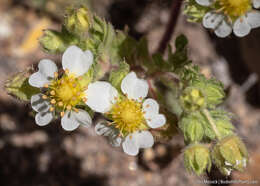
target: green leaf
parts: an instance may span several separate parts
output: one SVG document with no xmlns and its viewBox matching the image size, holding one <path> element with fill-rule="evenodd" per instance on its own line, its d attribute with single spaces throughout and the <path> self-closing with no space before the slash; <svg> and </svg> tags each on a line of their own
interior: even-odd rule
<svg viewBox="0 0 260 186">
<path fill-rule="evenodd" d="M 188 44 L 188 40 L 185 35 L 182 34 L 176 38 L 175 45 L 177 51 L 180 51 L 185 50 Z"/>
<path fill-rule="evenodd" d="M 26 69 L 25 71 L 21 72 L 20 72 L 16 74 L 6 81 L 5 86 L 5 88 L 8 93 L 16 98 L 20 99 L 22 101 L 29 101 L 32 95 L 36 94 L 40 92 L 40 89 L 30 86 L 28 82 L 29 77 L 31 70 L 32 69 Z"/>
</svg>

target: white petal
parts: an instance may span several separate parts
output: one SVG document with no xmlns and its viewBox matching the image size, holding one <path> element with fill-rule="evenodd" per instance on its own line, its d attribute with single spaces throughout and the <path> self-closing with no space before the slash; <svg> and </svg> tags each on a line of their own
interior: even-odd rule
<svg viewBox="0 0 260 186">
<path fill-rule="evenodd" d="M 236 36 L 241 37 L 246 36 L 248 33 L 249 35 L 249 33 L 251 29 L 250 25 L 248 24 L 246 18 L 243 16 L 239 18 L 235 21 L 233 28 L 233 31 Z"/>
<path fill-rule="evenodd" d="M 38 67 L 39 71 L 32 74 L 29 79 L 29 84 L 32 86 L 40 88 L 44 86 L 44 84 L 48 84 L 53 77 L 54 79 L 54 72 L 57 72 L 57 68 L 56 64 L 52 61 L 47 59 L 44 59 L 39 62 Z"/>
<path fill-rule="evenodd" d="M 69 46 L 71 47 L 67 48 L 62 57 L 62 65 L 64 70 L 68 69 L 69 71 L 69 73 L 71 73 L 77 76 L 80 76 L 86 73 L 92 64 L 93 62 L 93 53 L 92 55 L 91 51 L 87 51 L 83 52 L 81 49 L 76 46 Z"/>
<path fill-rule="evenodd" d="M 109 142 L 112 146 L 116 147 L 120 146 L 122 139 L 122 138 L 118 136 L 118 130 L 114 130 L 116 129 L 110 126 L 107 126 L 107 123 L 105 121 L 101 121 L 100 123 L 99 121 L 95 127 L 95 130 L 98 135 L 101 135 L 106 137 L 109 141 Z"/>
<path fill-rule="evenodd" d="M 222 21 L 223 21 L 224 17 L 223 15 L 211 12 L 208 12 L 203 18 L 203 25 L 205 28 L 209 28 L 214 29 L 218 27 Z"/>
<path fill-rule="evenodd" d="M 75 117 L 76 122 L 77 122 L 81 125 L 85 126 L 86 127 L 90 127 L 92 123 L 92 120 L 89 114 L 89 113 L 84 110 L 80 109 L 78 109 L 78 112 L 72 112 Z"/>
<path fill-rule="evenodd" d="M 75 115 L 75 112 L 71 111 L 70 113 L 70 111 L 66 111 L 64 116 L 62 117 L 61 122 L 62 128 L 67 131 L 71 131 L 77 129 L 80 124 L 81 123 L 77 122 Z"/>
<path fill-rule="evenodd" d="M 157 102 L 158 101 L 156 101 L 153 99 L 149 98 L 145 100 L 142 106 L 143 107 L 142 109 L 144 113 L 145 111 L 145 114 L 150 114 L 148 115 L 153 114 L 158 114 L 159 112 L 159 106 Z"/>
<path fill-rule="evenodd" d="M 109 141 L 111 145 L 115 147 L 119 147 L 121 145 L 122 139 L 122 138 L 117 136 L 115 137 L 109 138 Z"/>
<path fill-rule="evenodd" d="M 126 94 L 129 99 L 134 99 L 137 101 L 142 101 L 142 99 L 146 97 L 148 93 L 148 85 L 147 81 L 146 81 L 142 79 L 137 78 L 135 72 L 131 72 L 123 79 L 121 85 L 121 89 L 124 94 Z"/>
<path fill-rule="evenodd" d="M 56 64 L 51 60 L 47 59 L 44 59 L 40 61 L 38 66 L 39 70 L 39 72 L 50 80 L 50 79 L 54 78 L 54 73 L 58 71 Z"/>
<path fill-rule="evenodd" d="M 29 81 L 28 81 L 31 86 L 39 88 L 43 87 L 45 84 L 49 84 L 50 81 L 44 76 L 39 72 L 37 72 L 33 73 L 29 78 Z"/>
<path fill-rule="evenodd" d="M 217 36 L 222 38 L 226 37 L 231 34 L 232 30 L 232 27 L 224 20 L 223 20 L 220 25 L 216 28 L 215 33 Z"/>
<path fill-rule="evenodd" d="M 253 0 L 253 4 L 254 8 L 260 8 L 260 0 Z"/>
<path fill-rule="evenodd" d="M 135 133 L 131 134 L 129 134 L 125 139 L 122 144 L 123 150 L 123 151 L 129 155 L 130 155 L 134 156 L 138 154 L 139 150 L 138 137 L 139 136 Z"/>
<path fill-rule="evenodd" d="M 104 113 L 110 110 L 112 106 L 116 101 L 116 97 L 118 96 L 118 92 L 117 91 L 110 83 L 101 81 L 97 81 L 97 82 L 90 84 L 85 92 L 87 99 L 86 104 L 93 110 L 97 112 Z"/>
<path fill-rule="evenodd" d="M 44 126 L 48 124 L 52 121 L 53 117 L 53 114 L 50 112 L 40 112 L 36 114 L 35 119 L 36 124 L 40 126 Z"/>
<path fill-rule="evenodd" d="M 34 111 L 39 112 L 47 112 L 49 110 L 50 106 L 49 102 L 43 99 L 42 98 L 43 95 L 41 94 L 36 94 L 32 96 L 31 99 L 31 105 Z"/>
<path fill-rule="evenodd" d="M 154 143 L 154 139 L 152 135 L 149 131 L 140 131 L 142 132 L 137 132 L 138 140 L 139 149 L 140 148 L 148 148 L 152 147 Z"/>
<path fill-rule="evenodd" d="M 212 0 L 196 0 L 197 3 L 203 6 L 210 6 L 212 4 Z"/>
<path fill-rule="evenodd" d="M 149 115 L 145 115 L 145 118 L 147 123 L 149 127 L 153 128 L 157 128 L 161 127 L 166 123 L 166 119 L 164 115 L 162 114 L 151 115 L 153 114 Z"/>
<path fill-rule="evenodd" d="M 108 136 L 111 130 L 112 130 L 108 125 L 107 127 L 106 122 L 102 121 L 100 122 L 98 122 L 95 127 L 95 132 L 99 135 Z"/>
<path fill-rule="evenodd" d="M 258 11 L 251 11 L 253 12 L 249 12 L 246 17 L 246 19 L 248 23 L 251 27 L 251 28 L 255 28 L 260 27 L 260 12 Z"/>
</svg>

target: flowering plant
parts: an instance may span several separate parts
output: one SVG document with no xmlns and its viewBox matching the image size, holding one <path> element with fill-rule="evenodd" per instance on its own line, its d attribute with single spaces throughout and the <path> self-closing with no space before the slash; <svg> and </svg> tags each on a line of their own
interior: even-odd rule
<svg viewBox="0 0 260 186">
<path fill-rule="evenodd" d="M 232 170 L 243 171 L 248 162 L 248 154 L 245 146 L 239 137 L 235 134 L 233 125 L 230 120 L 230 114 L 217 107 L 223 102 L 225 95 L 222 83 L 213 78 L 207 79 L 200 71 L 198 66 L 193 65 L 187 54 L 188 39 L 183 35 L 178 36 L 175 43 L 175 51 L 168 45 L 168 56 L 164 57 L 162 53 L 149 54 L 148 48 L 146 39 L 136 40 L 125 31 L 115 30 L 111 24 L 92 14 L 85 6 L 73 9 L 69 9 L 61 31 L 46 30 L 40 41 L 44 51 L 53 54 L 62 54 L 62 69 L 58 70 L 57 66 L 53 61 L 46 59 L 41 60 L 38 65 L 38 70 L 28 69 L 13 76 L 6 83 L 6 91 L 22 101 L 30 101 L 32 108 L 35 112 L 35 123 L 41 126 L 46 125 L 55 119 L 61 118 L 61 125 L 64 130 L 71 131 L 82 125 L 88 127 L 95 124 L 95 130 L 98 135 L 105 136 L 112 145 L 118 147 L 122 144 L 122 149 L 126 154 L 134 156 L 139 153 L 139 149 L 152 147 L 155 141 L 166 142 L 174 139 L 178 127 L 184 136 L 184 140 L 187 147 L 183 150 L 185 168 L 199 175 L 211 169 L 211 165 L 215 164 L 223 174 L 229 175 Z M 237 36 L 242 36 L 249 33 L 250 29 L 260 26 L 258 20 L 259 14 L 251 9 L 259 7 L 259 1 L 241 0 L 215 0 L 191 0 L 187 2 L 185 11 L 193 21 L 202 21 L 205 27 L 214 29 L 216 34 L 221 37 L 229 35 L 232 29 Z M 93 119 L 94 113 L 100 113 L 104 117 L 97 119 Z"/>
</svg>

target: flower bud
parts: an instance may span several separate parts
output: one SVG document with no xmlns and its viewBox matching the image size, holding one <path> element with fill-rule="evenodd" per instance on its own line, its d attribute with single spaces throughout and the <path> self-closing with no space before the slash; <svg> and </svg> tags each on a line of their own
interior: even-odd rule
<svg viewBox="0 0 260 186">
<path fill-rule="evenodd" d="M 89 11 L 85 6 L 84 8 L 83 6 L 78 9 L 74 10 L 75 9 L 70 9 L 68 10 L 68 14 L 65 18 L 65 26 L 68 31 L 76 35 L 81 36 L 85 36 L 87 33 L 90 27 L 91 23 L 91 16 Z"/>
<path fill-rule="evenodd" d="M 203 90 L 204 94 L 206 98 L 207 106 L 210 107 L 220 104 L 225 96 L 224 90 L 223 89 L 223 85 L 219 82 L 213 79 L 208 80 L 204 79 L 201 79 L 193 82 L 193 86 L 194 86 L 202 90 Z"/>
<path fill-rule="evenodd" d="M 65 51 L 66 48 L 65 47 L 62 38 L 61 34 L 58 32 L 50 30 L 45 30 L 44 33 L 43 37 L 40 38 L 40 42 L 44 49 L 45 50 L 48 52 L 53 53 L 59 53 Z"/>
<path fill-rule="evenodd" d="M 189 172 L 193 171 L 194 172 L 198 175 L 200 175 L 206 171 L 206 170 L 210 171 L 211 167 L 211 162 L 210 153 L 209 149 L 205 146 L 201 144 L 194 144 L 196 145 L 192 145 L 186 148 L 184 152 L 184 163 L 186 168 Z"/>
<path fill-rule="evenodd" d="M 182 118 L 179 124 L 181 129 L 182 130 L 184 135 L 185 141 L 189 143 L 198 141 L 197 142 L 201 141 L 204 135 L 204 130 L 202 122 L 204 122 L 202 117 L 199 112 L 194 112 L 196 113 L 192 113 L 183 117 Z"/>
<path fill-rule="evenodd" d="M 212 157 L 215 164 L 220 170 L 224 175 L 230 175 L 231 171 L 234 169 L 242 172 L 247 165 L 248 161 L 248 153 L 246 148 L 244 144 L 240 139 L 239 137 L 235 135 L 231 135 L 224 138 L 215 145 L 212 152 Z"/>
<path fill-rule="evenodd" d="M 183 108 L 186 112 L 191 112 L 200 110 L 205 107 L 206 103 L 206 100 L 204 94 L 201 89 L 194 87 L 187 87 L 183 92 L 182 96 L 180 98 L 181 104 Z"/>
<path fill-rule="evenodd" d="M 71 35 L 70 35 L 63 30 L 62 32 L 59 32 L 51 30 L 46 30 L 45 29 L 44 34 L 40 39 L 40 43 L 45 51 L 49 53 L 53 53 L 55 54 L 64 52 L 69 45 L 77 44 L 77 40 Z"/>
<path fill-rule="evenodd" d="M 219 133 L 222 138 L 233 134 L 234 127 L 231 122 L 230 120 L 230 116 L 228 115 L 229 114 L 220 110 L 212 110 L 214 111 L 210 111 L 210 113 L 213 119 L 217 129 Z M 212 140 L 216 139 L 216 135 L 214 131 L 212 129 L 209 123 L 207 122 L 202 123 L 207 125 L 204 125 L 205 132 L 205 136 Z"/>
</svg>

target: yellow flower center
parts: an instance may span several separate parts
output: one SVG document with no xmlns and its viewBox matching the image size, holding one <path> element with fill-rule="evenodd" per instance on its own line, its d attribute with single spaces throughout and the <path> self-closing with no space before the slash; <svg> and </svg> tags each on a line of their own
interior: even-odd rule
<svg viewBox="0 0 260 186">
<path fill-rule="evenodd" d="M 50 99 L 50 103 L 56 108 L 57 108 L 61 111 L 61 115 L 63 115 L 65 110 L 69 110 L 73 109 L 77 111 L 78 110 L 74 107 L 77 105 L 82 101 L 85 101 L 85 96 L 84 92 L 85 88 L 80 82 L 80 78 L 77 78 L 71 74 L 65 73 L 62 77 L 58 79 L 58 75 L 56 74 L 54 79 L 48 87 L 48 89 L 46 93 L 47 94 L 42 97 L 45 99 Z M 51 107 L 51 111 L 55 110 L 53 109 L 55 108 Z"/>
<path fill-rule="evenodd" d="M 113 125 L 114 123 L 115 128 L 119 129 L 120 133 L 124 136 L 130 133 L 132 133 L 138 130 L 147 128 L 145 123 L 144 114 L 142 110 L 142 104 L 136 101 L 126 98 L 127 99 L 120 100 L 113 106 L 110 113 L 113 120 Z"/>
<path fill-rule="evenodd" d="M 247 13 L 252 7 L 251 2 L 251 0 L 217 0 L 217 1 L 221 8 L 219 9 L 223 11 L 223 13 L 232 18 L 234 17 L 238 17 L 243 15 Z"/>
</svg>

